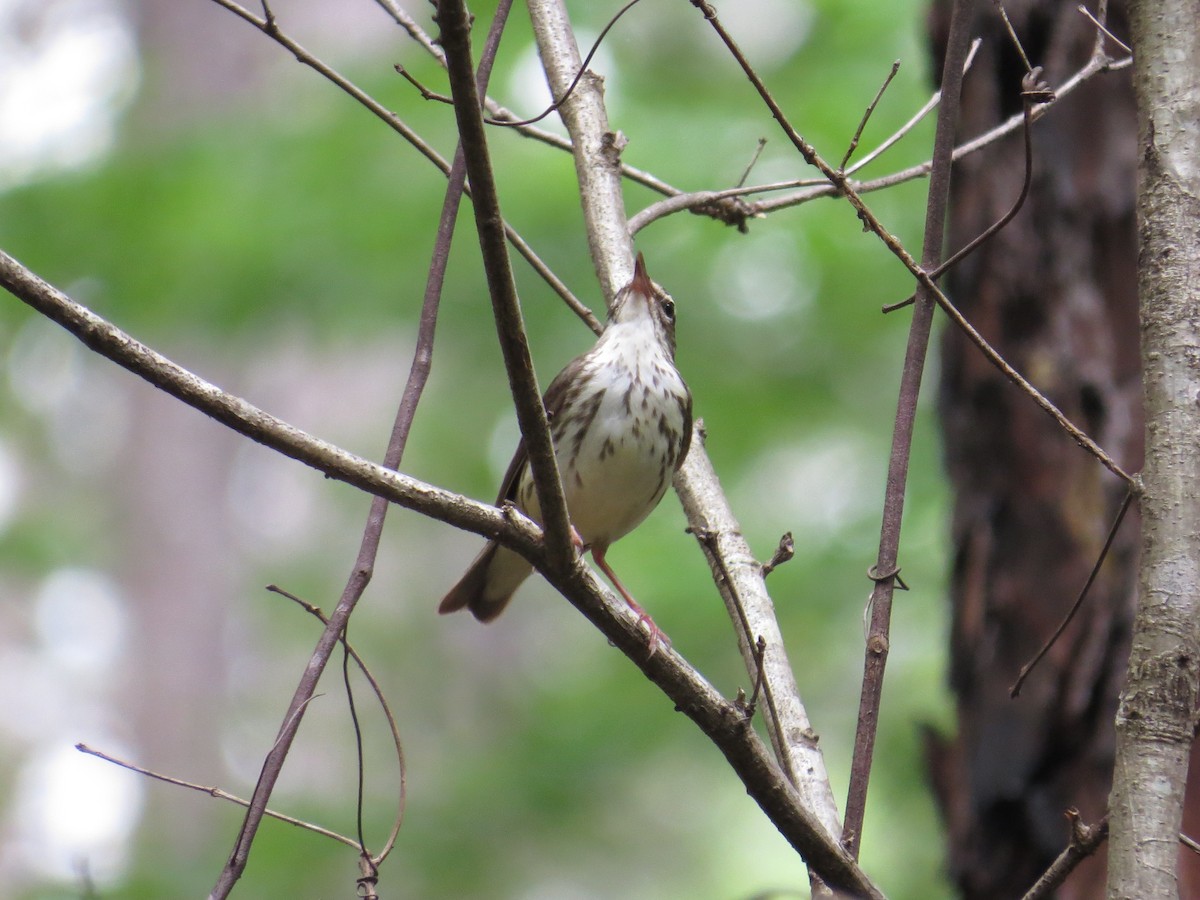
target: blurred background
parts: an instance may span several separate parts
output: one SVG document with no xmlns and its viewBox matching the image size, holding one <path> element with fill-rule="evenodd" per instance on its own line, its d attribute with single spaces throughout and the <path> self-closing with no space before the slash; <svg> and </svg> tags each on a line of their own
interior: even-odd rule
<svg viewBox="0 0 1200 900">
<path fill-rule="evenodd" d="M 91 353 L 59 328 L 4 294 L 0 329 L 0 898 L 204 896 L 220 871 L 243 816 L 235 805 L 139 776 L 73 749 L 77 741 L 182 779 L 248 796 L 321 626 L 264 586 L 273 583 L 331 610 L 353 563 L 369 499 L 233 434 Z M 381 458 L 407 371 L 445 179 L 387 127 L 258 32 L 209 0 L 3 0 L 0 4 L 0 246 L 60 288 L 182 365 L 301 428 L 370 458 Z M 545 583 L 533 578 L 494 626 L 434 610 L 483 541 L 393 508 L 375 577 L 349 629 L 394 708 L 404 742 L 409 787 L 404 824 L 379 886 L 382 896 L 422 898 L 739 898 L 808 895 L 806 871 L 705 738 Z M 767 560 L 785 530 L 795 535 L 797 555 L 768 581 L 840 806 L 844 804 L 863 656 L 863 622 L 908 313 L 879 314 L 912 290 L 900 267 L 841 202 L 822 200 L 751 222 L 749 235 L 690 214 L 657 221 L 637 238 L 652 274 L 678 301 L 678 360 L 708 431 L 708 450 L 755 553 Z M 687 190 L 731 187 L 767 137 L 751 182 L 810 176 L 697 12 L 686 3 L 643 2 L 618 23 L 598 54 L 612 124 L 629 138 L 625 160 Z M 920 761 L 920 726 L 950 724 L 944 672 L 947 500 L 929 402 L 922 405 L 901 556 L 910 592 L 899 595 L 863 849 L 865 869 L 894 898 L 946 897 L 939 826 Z M 930 95 L 920 2 L 740 0 L 717 9 L 801 132 L 835 163 L 895 59 L 902 68 L 864 133 L 863 153 L 899 127 Z M 434 367 L 402 467 L 407 474 L 490 502 L 517 439 L 468 205 L 461 216 L 440 317 Z M 644 526 L 613 549 L 609 559 L 682 653 L 728 696 L 749 685 L 722 604 L 673 494 Z M 275 0 L 279 27 L 376 96 L 449 158 L 455 148 L 452 110 L 424 99 L 392 69 L 399 62 L 436 91 L 446 89 L 439 67 L 375 3 Z M 580 297 L 602 316 L 569 156 L 506 131 L 491 132 L 505 216 Z M 331 666 L 272 799 L 273 808 L 353 834 L 356 781 L 353 738 L 337 666 Z M 310 898 L 350 895 L 358 867 L 349 848 L 270 820 L 261 828 L 239 895 Z M 593 337 L 521 261 L 516 276 L 543 385 Z M 359 679 L 356 696 L 367 743 L 366 839 L 378 847 L 395 815 L 398 778 L 385 724 Z M 502 44 L 490 94 L 520 114 L 540 112 L 547 98 L 525 12 L 518 3 Z M 882 221 L 914 249 L 920 244 L 924 181 L 869 196 Z M 878 176 L 926 158 L 933 126 L 926 123 L 863 174 Z M 581 43 L 588 46 L 620 4 L 570 2 Z M 630 214 L 657 198 L 630 184 Z M 406 0 L 411 13 L 432 31 L 428 4 Z M 495 4 L 472 4 L 482 32 Z"/>
</svg>

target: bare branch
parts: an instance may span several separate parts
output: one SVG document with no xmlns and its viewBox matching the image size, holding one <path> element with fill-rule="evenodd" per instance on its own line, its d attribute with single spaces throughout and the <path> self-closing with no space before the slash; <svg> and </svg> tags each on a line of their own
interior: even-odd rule
<svg viewBox="0 0 1200 900">
<path fill-rule="evenodd" d="M 0 249 L 0 286 L 74 335 L 89 348 L 220 423 L 245 436 L 338 480 L 453 526 L 496 539 L 534 561 L 542 556 L 539 527 L 526 518 L 422 482 L 357 456 L 309 434 L 198 377 L 127 334 L 41 279 Z"/>
<path fill-rule="evenodd" d="M 895 60 L 887 76 L 862 116 L 854 134 L 837 169 L 844 173 L 850 158 L 857 148 L 863 131 L 866 125 L 886 90 L 900 69 L 900 60 Z"/>
</svg>

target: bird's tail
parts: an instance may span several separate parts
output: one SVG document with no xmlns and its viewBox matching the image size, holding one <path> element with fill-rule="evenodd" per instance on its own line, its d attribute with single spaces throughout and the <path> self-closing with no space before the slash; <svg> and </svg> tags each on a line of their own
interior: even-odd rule
<svg viewBox="0 0 1200 900">
<path fill-rule="evenodd" d="M 438 612 L 444 614 L 467 608 L 480 622 L 488 622 L 499 616 L 511 599 L 516 590 L 533 571 L 533 567 L 520 555 L 493 542 L 489 542 L 456 584 L 445 596 L 439 605 Z"/>
</svg>

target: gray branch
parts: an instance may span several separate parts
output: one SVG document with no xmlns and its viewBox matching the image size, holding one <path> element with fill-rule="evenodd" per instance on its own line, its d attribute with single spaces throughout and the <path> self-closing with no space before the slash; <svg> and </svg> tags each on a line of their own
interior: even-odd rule
<svg viewBox="0 0 1200 900">
<path fill-rule="evenodd" d="M 825 828 L 825 840 L 836 843 L 841 835 L 837 810 L 821 754 L 794 682 L 760 566 L 750 553 L 705 452 L 702 439 L 697 439 L 675 481 L 692 527 L 713 564 L 729 581 L 721 587 L 734 610 L 734 622 L 753 682 L 759 676 L 752 649 L 760 635 L 767 639 L 764 686 L 768 696 L 766 721 L 781 769 Z M 560 110 L 572 141 L 586 226 L 594 263 L 608 297 L 628 280 L 632 271 L 630 237 L 621 189 L 620 153 L 623 137 L 610 129 L 603 99 L 601 77 L 587 72 Z M 560 99 L 580 68 L 581 59 L 570 22 L 560 0 L 530 0 L 528 5 L 539 50 L 553 97 Z"/>
</svg>

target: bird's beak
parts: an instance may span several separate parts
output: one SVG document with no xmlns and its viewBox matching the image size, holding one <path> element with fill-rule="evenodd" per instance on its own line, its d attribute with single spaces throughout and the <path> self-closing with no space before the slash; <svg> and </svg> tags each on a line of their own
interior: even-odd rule
<svg viewBox="0 0 1200 900">
<path fill-rule="evenodd" d="M 643 254 L 639 252 L 636 259 L 634 275 L 630 284 L 630 288 L 644 297 L 650 298 L 654 293 L 654 287 L 646 271 Z"/>
</svg>

